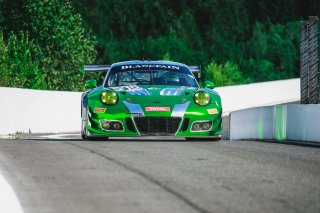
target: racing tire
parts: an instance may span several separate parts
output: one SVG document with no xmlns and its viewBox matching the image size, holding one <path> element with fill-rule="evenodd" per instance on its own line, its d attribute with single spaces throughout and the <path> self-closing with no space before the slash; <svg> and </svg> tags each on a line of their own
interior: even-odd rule
<svg viewBox="0 0 320 213">
<path fill-rule="evenodd" d="M 82 139 L 89 141 L 106 141 L 110 138 L 106 137 L 102 137 L 88 136 L 87 132 L 88 132 L 86 128 L 85 128 L 81 135 L 82 137 Z"/>
<path fill-rule="evenodd" d="M 82 139 L 85 140 L 86 140 L 86 136 L 83 134 L 81 134 Z"/>
</svg>

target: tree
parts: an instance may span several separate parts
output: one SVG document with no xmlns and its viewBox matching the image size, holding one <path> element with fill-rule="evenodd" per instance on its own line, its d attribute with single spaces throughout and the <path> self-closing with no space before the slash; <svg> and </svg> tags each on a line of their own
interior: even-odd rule
<svg viewBox="0 0 320 213">
<path fill-rule="evenodd" d="M 40 47 L 39 54 L 39 58 L 42 74 L 47 84 L 47 88 L 57 90 L 70 90 L 74 89 L 78 90 L 83 87 L 83 65 L 86 63 L 91 63 L 95 58 L 95 53 L 93 37 L 85 30 L 82 24 L 82 19 L 80 15 L 74 12 L 69 1 L 49 0 L 28 0 L 25 6 L 28 14 L 29 22 L 23 24 L 29 29 L 30 35 Z"/>
<path fill-rule="evenodd" d="M 43 83 L 34 85 L 26 84 L 31 88 L 35 87 L 43 89 L 60 90 L 79 90 L 83 89 L 84 72 L 82 67 L 86 63 L 92 63 L 95 59 L 96 55 L 95 46 L 95 38 L 90 34 L 90 30 L 86 30 L 83 25 L 81 16 L 73 10 L 69 0 L 62 1 L 58 0 L 26 0 L 28 1 L 16 0 L 12 1 L 6 0 L 0 0 L 2 4 L 0 6 L 0 27 L 3 32 L 3 42 L 10 41 L 7 45 L 8 51 L 14 51 L 19 55 L 19 59 L 23 60 L 24 55 L 23 51 L 33 53 L 28 56 L 29 63 L 34 62 L 35 67 L 33 71 L 35 75 L 41 77 Z M 24 50 L 10 49 L 16 47 L 11 45 L 11 41 L 20 42 L 24 44 L 30 43 L 30 46 L 26 45 Z M 14 55 L 8 55 L 7 61 L 15 61 Z M 17 76 L 19 72 L 18 69 L 15 70 Z"/>
<path fill-rule="evenodd" d="M 241 62 L 241 69 L 245 70 L 245 74 L 252 77 L 256 81 L 264 81 L 280 79 L 291 78 L 297 76 L 297 70 L 299 70 L 297 61 L 299 60 L 299 23 L 295 22 L 288 23 L 284 25 L 268 23 L 264 24 L 256 22 L 253 29 L 253 34 L 248 43 L 248 57 Z"/>
<path fill-rule="evenodd" d="M 212 81 L 218 86 L 224 86 L 242 84 L 248 83 L 252 82 L 252 79 L 245 78 L 237 65 L 231 62 L 227 62 L 224 64 L 217 64 L 213 59 L 210 64 L 206 66 L 203 72 L 203 79 Z"/>
<path fill-rule="evenodd" d="M 17 36 L 11 33 L 6 43 L 5 40 L 4 42 L 2 33 L 0 33 L 0 71 L 0 86 L 12 87 L 33 88 L 41 88 L 45 86 L 45 83 L 42 77 L 39 73 L 40 72 L 39 65 L 39 61 L 33 59 L 33 57 L 37 48 L 33 42 L 29 38 L 27 34 L 21 31 Z"/>
</svg>

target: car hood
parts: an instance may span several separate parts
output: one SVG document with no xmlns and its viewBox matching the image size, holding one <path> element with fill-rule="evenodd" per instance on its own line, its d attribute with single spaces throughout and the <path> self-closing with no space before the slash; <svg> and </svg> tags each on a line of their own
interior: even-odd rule
<svg viewBox="0 0 320 213">
<path fill-rule="evenodd" d="M 150 85 L 146 86 L 144 85 L 142 86 L 127 86 L 117 87 L 113 89 L 118 93 L 118 95 L 122 97 L 122 100 L 131 103 L 135 103 L 139 104 L 143 106 L 172 106 L 178 104 L 184 103 L 193 99 L 194 92 L 198 89 L 193 87 L 175 86 L 158 86 Z"/>
</svg>

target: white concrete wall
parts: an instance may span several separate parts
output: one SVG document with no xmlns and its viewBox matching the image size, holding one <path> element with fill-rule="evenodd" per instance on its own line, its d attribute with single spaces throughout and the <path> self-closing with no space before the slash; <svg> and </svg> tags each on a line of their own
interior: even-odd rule
<svg viewBox="0 0 320 213">
<path fill-rule="evenodd" d="M 320 142 L 320 104 L 311 104 L 309 105 L 294 105 L 288 106 L 287 111 L 286 138 L 289 140 L 312 141 Z"/>
<path fill-rule="evenodd" d="M 221 95 L 224 114 L 228 114 L 233 111 L 243 109 L 254 107 L 263 106 L 267 106 L 298 101 L 300 101 L 300 79 L 291 79 L 285 80 L 274 81 L 259 83 L 231 86 L 216 88 L 215 90 Z"/>
<path fill-rule="evenodd" d="M 80 113 L 81 99 L 81 92 L 71 92 L 49 91 L 11 88 L 6 88 L 0 87 L 0 134 L 4 135 L 17 132 L 29 132 L 29 128 L 32 133 L 55 133 L 80 131 L 81 125 L 81 117 Z M 300 100 L 300 79 L 292 79 L 286 80 L 225 87 L 219 87 L 215 89 L 221 95 L 224 113 L 224 115 L 236 110 L 259 106 L 263 106 L 296 101 Z"/>
<path fill-rule="evenodd" d="M 283 140 L 289 140 L 313 142 L 320 142 L 320 105 L 315 104 L 311 105 L 290 104 L 286 105 L 281 105 L 262 107 L 241 110 L 232 112 L 231 114 L 230 131 L 230 140 L 249 139 L 269 139 L 282 141 Z"/>
<path fill-rule="evenodd" d="M 274 112 L 273 106 L 266 106 L 268 107 L 254 108 L 246 109 L 238 111 L 232 112 L 230 114 L 230 139 L 236 140 L 241 139 L 272 139 L 274 134 L 273 124 L 274 122 L 273 110 Z"/>
<path fill-rule="evenodd" d="M 22 132 L 28 133 L 29 129 L 34 133 L 47 133 L 80 131 L 81 125 L 81 93 L 72 92 L 48 91 L 11 88 L 6 88 L 0 87 L 0 135 L 3 135 L 11 133 Z"/>
</svg>

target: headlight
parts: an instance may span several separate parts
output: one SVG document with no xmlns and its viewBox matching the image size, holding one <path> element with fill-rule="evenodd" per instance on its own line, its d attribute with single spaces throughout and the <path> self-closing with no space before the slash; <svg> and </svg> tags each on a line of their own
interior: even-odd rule
<svg viewBox="0 0 320 213">
<path fill-rule="evenodd" d="M 116 93 L 111 91 L 105 91 L 107 92 L 103 92 L 101 96 L 101 100 L 104 104 L 109 105 L 115 105 L 118 101 L 118 97 Z"/>
<path fill-rule="evenodd" d="M 205 106 L 209 104 L 210 104 L 211 98 L 210 100 L 210 96 L 207 92 L 203 91 L 199 91 L 195 93 L 194 98 L 195 103 L 201 106 Z"/>
</svg>

